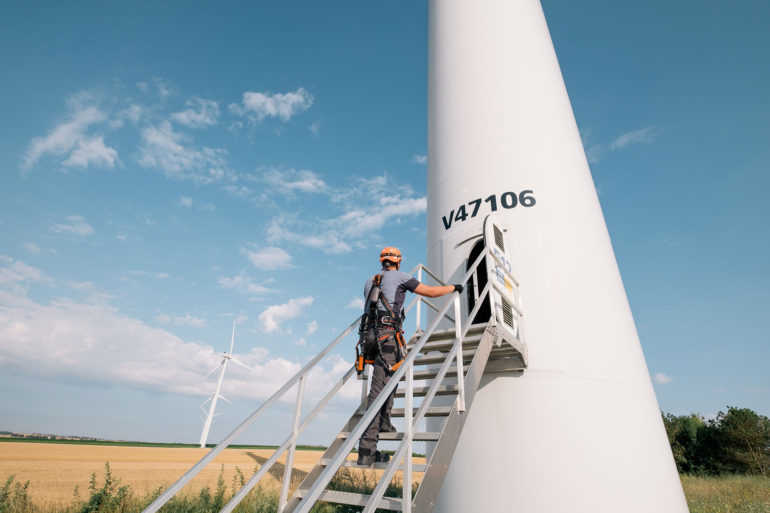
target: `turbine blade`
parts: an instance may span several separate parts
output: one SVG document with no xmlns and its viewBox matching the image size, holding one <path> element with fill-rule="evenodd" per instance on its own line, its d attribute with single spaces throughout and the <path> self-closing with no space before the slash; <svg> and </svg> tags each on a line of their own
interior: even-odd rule
<svg viewBox="0 0 770 513">
<path fill-rule="evenodd" d="M 234 363 L 248 370 L 253 372 L 254 370 L 253 368 L 245 364 L 239 360 L 233 357 L 232 356 L 230 360 Z"/>
<path fill-rule="evenodd" d="M 215 373 L 221 367 L 223 362 L 220 362 L 213 370 L 208 373 L 204 379 L 207 379 Z"/>
<path fill-rule="evenodd" d="M 236 323 L 234 319 L 233 321 L 232 330 L 231 341 L 230 350 L 229 354 L 232 355 L 234 346 L 235 327 Z"/>
</svg>

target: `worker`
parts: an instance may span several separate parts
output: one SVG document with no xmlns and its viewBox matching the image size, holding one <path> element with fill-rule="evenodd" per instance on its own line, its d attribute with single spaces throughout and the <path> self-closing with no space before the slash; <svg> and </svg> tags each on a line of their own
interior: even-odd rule
<svg viewBox="0 0 770 513">
<path fill-rule="evenodd" d="M 369 332 L 370 343 L 361 351 L 361 361 L 373 364 L 373 374 L 367 404 L 372 404 L 385 386 L 389 378 L 397 369 L 406 357 L 406 350 L 401 327 L 404 317 L 403 306 L 407 291 L 427 297 L 439 297 L 455 292 L 462 293 L 463 285 L 431 286 L 420 283 L 416 278 L 399 271 L 402 255 L 396 247 L 386 247 L 381 251 L 379 259 L 382 267 L 382 272 L 367 281 L 364 290 L 365 304 L 361 327 L 362 333 Z M 363 434 L 359 442 L 357 465 L 368 466 L 376 462 L 387 462 L 391 456 L 376 450 L 379 433 L 397 431 L 389 419 L 395 393 L 394 389 Z M 362 364 L 358 371 L 363 370 Z"/>
</svg>

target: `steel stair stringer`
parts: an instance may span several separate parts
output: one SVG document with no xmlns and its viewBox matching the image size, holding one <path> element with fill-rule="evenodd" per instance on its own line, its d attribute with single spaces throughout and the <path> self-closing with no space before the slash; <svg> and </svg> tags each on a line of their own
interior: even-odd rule
<svg viewBox="0 0 770 513">
<path fill-rule="evenodd" d="M 471 410 L 475 395 L 479 386 L 492 349 L 493 344 L 497 337 L 495 326 L 489 325 L 485 330 L 465 377 L 465 412 L 460 412 L 455 405 L 445 422 L 439 439 L 434 448 L 423 479 L 413 500 L 414 511 L 422 513 L 432 512 L 450 465 L 465 423 Z"/>
</svg>

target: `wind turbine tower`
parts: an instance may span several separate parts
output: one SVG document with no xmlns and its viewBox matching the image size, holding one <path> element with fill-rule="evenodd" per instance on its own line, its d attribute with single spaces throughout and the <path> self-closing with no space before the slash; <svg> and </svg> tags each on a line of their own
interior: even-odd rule
<svg viewBox="0 0 770 513">
<path fill-rule="evenodd" d="M 219 369 L 219 375 L 217 381 L 216 389 L 213 395 L 204 402 L 201 408 L 205 407 L 206 403 L 209 403 L 208 412 L 203 427 L 200 439 L 200 447 L 205 449 L 206 443 L 214 416 L 217 403 L 219 398 L 228 401 L 225 397 L 221 395 L 221 391 L 227 366 L 230 361 L 251 371 L 252 369 L 232 356 L 233 354 L 235 329 L 236 321 L 233 322 L 230 347 L 229 352 L 223 353 L 223 357 L 218 367 L 213 370 L 209 375 Z"/>
<path fill-rule="evenodd" d="M 499 233 L 500 244 L 510 249 L 514 275 L 520 280 L 529 367 L 524 371 L 484 376 L 437 499 L 436 512 L 616 513 L 687 512 L 687 506 L 590 171 L 540 1 L 536 0 L 429 0 L 429 112 L 427 240 L 428 266 L 451 284 L 463 275 L 474 251 L 480 252 L 483 219 L 490 213 L 508 231 Z"/>
</svg>

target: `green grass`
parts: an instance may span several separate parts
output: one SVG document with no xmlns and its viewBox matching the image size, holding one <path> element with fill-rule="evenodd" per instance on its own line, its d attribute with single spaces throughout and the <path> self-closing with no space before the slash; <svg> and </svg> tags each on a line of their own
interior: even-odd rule
<svg viewBox="0 0 770 513">
<path fill-rule="evenodd" d="M 110 467 L 107 462 L 103 477 L 98 479 L 95 473 L 91 475 L 86 497 L 82 497 L 78 488 L 74 489 L 73 498 L 69 504 L 38 504 L 29 494 L 29 482 L 19 483 L 11 475 L 0 487 L 0 513 L 139 513 L 163 491 L 160 487 L 152 493 L 140 496 L 135 493 L 129 485 L 123 485 L 112 474 Z M 221 470 L 216 489 L 203 488 L 196 494 L 179 495 L 173 498 L 161 509 L 161 513 L 217 513 L 246 482 L 246 476 L 236 467 L 236 473 L 229 487 L 225 484 Z M 256 486 L 235 509 L 235 513 L 276 513 L 278 504 L 278 493 L 272 489 L 267 491 Z M 329 485 L 330 489 L 363 493 L 371 493 L 376 483 L 368 473 L 353 473 L 343 468 Z M 350 513 L 362 510 L 357 507 L 319 503 L 312 509 L 312 513 Z M 400 497 L 401 489 L 400 483 L 394 481 L 386 491 L 386 495 Z"/>
<path fill-rule="evenodd" d="M 770 513 L 770 477 L 764 476 L 745 476 L 737 475 L 731 476 L 705 477 L 686 475 L 681 476 L 682 483 L 691 513 Z"/>
<path fill-rule="evenodd" d="M 91 440 L 57 439 L 37 438 L 0 438 L 0 442 L 43 443 L 77 445 L 116 446 L 137 447 L 185 448 L 199 448 L 198 444 L 127 441 Z M 227 448 L 238 449 L 276 449 L 278 445 L 259 445 L 231 444 Z M 323 446 L 305 445 L 296 445 L 297 450 L 304 450 L 323 451 L 327 449 Z M 213 448 L 216 444 L 207 444 L 206 448 Z"/>
<path fill-rule="evenodd" d="M 163 491 L 159 489 L 153 493 L 139 496 L 127 485 L 123 485 L 112 475 L 109 464 L 105 464 L 104 476 L 100 478 L 92 474 L 86 496 L 82 498 L 77 487 L 70 503 L 62 505 L 37 503 L 30 496 L 27 483 L 18 483 L 12 475 L 4 483 L 0 483 L 0 513 L 138 513 Z M 681 479 L 691 513 L 770 513 L 770 477 L 756 476 L 737 476 L 705 477 L 682 475 Z M 221 473 L 215 489 L 205 488 L 196 493 L 175 497 L 161 509 L 162 513 L 206 513 L 219 511 L 246 480 L 246 476 L 238 468 L 230 486 L 225 483 Z M 371 473 L 351 472 L 343 468 L 330 484 L 329 489 L 362 493 L 370 493 L 376 484 Z M 266 491 L 257 486 L 236 509 L 236 513 L 275 513 L 278 500 L 277 492 L 272 490 Z M 360 511 L 357 507 L 320 503 L 313 508 L 313 513 L 350 513 Z M 393 481 L 385 494 L 396 497 L 401 497 L 401 483 Z"/>
</svg>

